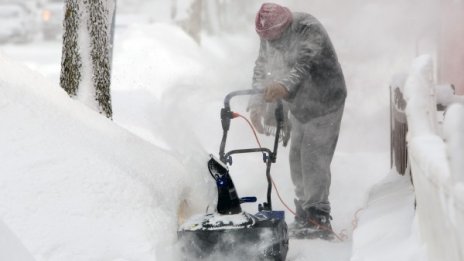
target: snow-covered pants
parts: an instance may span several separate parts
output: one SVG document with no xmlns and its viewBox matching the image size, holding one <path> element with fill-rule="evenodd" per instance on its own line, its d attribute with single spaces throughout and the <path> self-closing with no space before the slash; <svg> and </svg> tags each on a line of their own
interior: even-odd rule
<svg viewBox="0 0 464 261">
<path fill-rule="evenodd" d="M 306 210 L 311 207 L 330 213 L 330 204 L 328 199 L 331 180 L 331 175 L 330 166 L 338 139 L 343 110 L 343 106 L 337 110 L 324 116 L 315 118 L 304 124 L 292 117 L 292 125 L 290 155 L 290 165 L 291 177 L 295 187 L 296 196 L 303 209 Z"/>
</svg>

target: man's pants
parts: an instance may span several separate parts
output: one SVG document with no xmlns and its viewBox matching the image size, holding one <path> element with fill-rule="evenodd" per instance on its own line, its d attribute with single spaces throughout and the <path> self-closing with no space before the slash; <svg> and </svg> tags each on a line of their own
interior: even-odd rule
<svg viewBox="0 0 464 261">
<path fill-rule="evenodd" d="M 328 199 L 331 180 L 331 175 L 330 166 L 338 139 L 341 119 L 343 114 L 343 106 L 338 110 L 323 116 L 315 118 L 304 124 L 292 117 L 292 125 L 290 155 L 290 165 L 291 177 L 295 187 L 295 191 L 298 202 L 304 210 L 313 207 L 330 214 L 330 204 Z"/>
</svg>

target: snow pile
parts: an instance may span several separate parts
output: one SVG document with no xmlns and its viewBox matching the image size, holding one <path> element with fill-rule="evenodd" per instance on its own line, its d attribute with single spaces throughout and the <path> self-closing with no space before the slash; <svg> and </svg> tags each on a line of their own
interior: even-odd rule
<svg viewBox="0 0 464 261">
<path fill-rule="evenodd" d="M 438 104 L 446 106 L 449 106 L 454 103 L 460 103 L 464 104 L 464 96 L 456 95 L 453 93 L 455 92 L 452 86 L 453 85 L 445 84 L 443 85 L 437 85 L 435 88 L 436 95 L 437 101 Z"/>
<path fill-rule="evenodd" d="M 447 146 L 447 151 L 450 159 L 451 169 L 452 174 L 453 172 L 453 177 L 456 182 L 464 182 L 464 163 L 463 158 L 464 160 L 464 106 L 459 104 L 454 104 L 447 109 L 446 115 L 446 119 L 444 123 L 444 135 Z"/>
<path fill-rule="evenodd" d="M 454 230 L 453 233 L 456 235 L 457 245 L 460 251 L 460 258 L 464 257 L 464 251 L 463 249 L 464 243 L 464 164 L 464 106 L 460 104 L 453 104 L 447 111 L 444 123 L 444 135 L 447 148 L 447 153 L 450 165 L 452 176 L 450 189 L 454 199 L 449 200 L 453 205 L 447 207 L 450 220 Z"/>
<path fill-rule="evenodd" d="M 359 225 L 353 236 L 353 254 L 350 261 L 365 261 L 374 260 L 378 261 L 399 260 L 406 260 L 410 261 L 425 260 L 424 251 L 420 245 L 417 233 L 416 223 L 414 219 L 415 211 L 414 207 L 415 199 L 414 191 L 409 176 L 401 176 L 393 170 L 386 178 L 372 189 L 369 195 L 369 200 L 359 220 Z"/>
<path fill-rule="evenodd" d="M 0 115 L 3 127 L 0 131 L 0 156 L 2 160 L 0 167 L 0 216 L 37 260 L 110 260 L 118 258 L 122 260 L 153 260 L 167 251 L 176 238 L 175 232 L 177 225 L 177 204 L 182 197 L 189 179 L 180 161 L 171 154 L 148 143 L 69 98 L 63 90 L 51 87 L 44 78 L 22 66 L 0 57 Z"/>
<path fill-rule="evenodd" d="M 462 137 L 462 120 L 464 114 L 457 109 L 453 109 L 450 119 L 445 119 L 448 134 L 447 145 L 440 136 L 437 122 L 436 101 L 433 84 L 433 66 L 432 59 L 428 56 L 421 56 L 415 60 L 405 87 L 405 95 L 407 102 L 406 113 L 409 125 L 408 144 L 409 155 L 417 199 L 417 212 L 422 241 L 426 246 L 429 260 L 445 260 L 456 261 L 461 260 L 464 255 L 462 245 L 464 241 L 462 230 L 464 213 L 464 201 L 462 197 L 462 188 L 463 184 L 460 178 L 462 167 L 455 163 L 450 166 L 450 158 L 455 162 L 457 157 L 462 154 L 462 148 L 457 149 L 462 142 L 458 137 Z M 453 174 L 451 166 L 458 172 Z"/>
<path fill-rule="evenodd" d="M 28 261 L 34 260 L 32 256 L 20 241 L 0 219 L 0 260 Z"/>
</svg>

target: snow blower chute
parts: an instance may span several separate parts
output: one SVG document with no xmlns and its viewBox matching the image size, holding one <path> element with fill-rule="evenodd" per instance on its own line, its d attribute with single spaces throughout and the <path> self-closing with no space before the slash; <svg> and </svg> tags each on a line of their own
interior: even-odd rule
<svg viewBox="0 0 464 261">
<path fill-rule="evenodd" d="M 284 118 L 282 102 L 278 100 L 275 112 L 275 117 L 277 123 L 273 150 L 261 147 L 256 148 L 233 150 L 225 153 L 225 147 L 231 119 L 238 116 L 230 110 L 230 101 L 232 97 L 240 95 L 250 95 L 257 94 L 263 91 L 251 89 L 232 92 L 225 97 L 224 106 L 221 111 L 221 118 L 223 133 L 218 159 L 212 155 L 207 164 L 210 173 L 216 182 L 218 193 L 217 207 L 215 212 L 194 217 L 186 221 L 179 229 L 178 236 L 182 246 L 183 252 L 189 255 L 189 259 L 194 258 L 201 260 L 212 258 L 220 260 L 226 256 L 235 256 L 235 258 L 226 258 L 236 260 L 285 260 L 288 249 L 288 237 L 284 211 L 273 211 L 271 200 L 272 182 L 270 174 L 271 164 L 276 162 L 277 149 Z M 262 153 L 264 162 L 266 166 L 266 175 L 268 184 L 267 191 L 267 202 L 258 205 L 258 212 L 254 215 L 241 210 L 241 203 L 257 201 L 256 197 L 247 197 L 239 198 L 227 166 L 232 164 L 232 155 L 241 153 Z"/>
</svg>

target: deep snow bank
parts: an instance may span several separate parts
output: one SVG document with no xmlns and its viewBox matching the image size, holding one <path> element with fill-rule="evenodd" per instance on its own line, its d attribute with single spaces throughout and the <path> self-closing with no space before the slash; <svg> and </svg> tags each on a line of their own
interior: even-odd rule
<svg viewBox="0 0 464 261">
<path fill-rule="evenodd" d="M 24 246 L 19 240 L 4 223 L 0 219 L 0 260 L 28 261 L 34 260 L 32 256 Z"/>
<path fill-rule="evenodd" d="M 397 260 L 411 261 L 420 260 L 425 260 L 425 252 L 419 241 L 417 221 L 414 219 L 415 213 L 414 205 L 415 201 L 414 189 L 411 183 L 409 176 L 401 176 L 397 173 L 393 171 L 374 187 L 373 187 L 369 194 L 369 199 L 359 218 L 359 224 L 353 235 L 353 254 L 350 261 L 363 261 L 374 260 L 378 261 Z"/>
<path fill-rule="evenodd" d="M 71 99 L 59 88 L 54 88 L 41 76 L 0 56 L 0 117 L 2 121 L 0 132 L 0 199 L 0 219 L 4 220 L 37 260 L 153 260 L 163 252 L 175 238 L 175 233 L 168 233 L 176 230 L 177 203 L 183 192 L 185 171 L 178 160 L 170 154 L 137 137 Z"/>
</svg>

